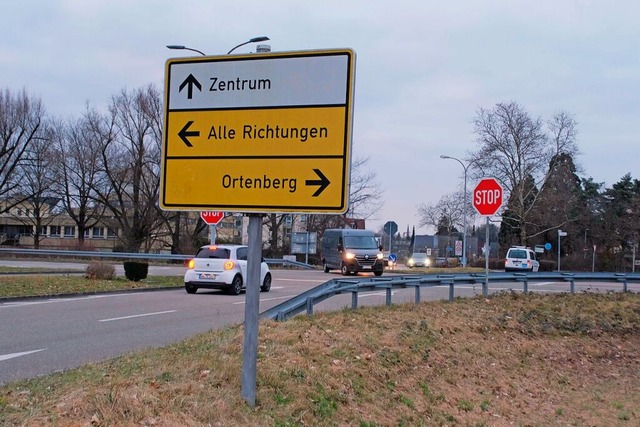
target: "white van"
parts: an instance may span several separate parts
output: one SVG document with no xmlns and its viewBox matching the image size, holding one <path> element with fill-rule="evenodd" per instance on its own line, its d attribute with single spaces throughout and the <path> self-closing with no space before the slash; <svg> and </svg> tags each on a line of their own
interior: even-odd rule
<svg viewBox="0 0 640 427">
<path fill-rule="evenodd" d="M 322 260 L 324 272 L 327 273 L 333 269 L 339 269 L 343 275 L 356 274 L 359 272 L 372 272 L 377 276 L 381 276 L 384 270 L 384 266 L 382 248 L 372 231 L 355 229 L 328 229 L 324 231 L 322 238 Z"/>
<path fill-rule="evenodd" d="M 505 260 L 505 272 L 514 271 L 528 271 L 535 272 L 539 271 L 539 264 L 534 251 L 530 248 L 522 246 L 517 246 L 515 247 L 511 247 L 508 251 Z"/>
</svg>

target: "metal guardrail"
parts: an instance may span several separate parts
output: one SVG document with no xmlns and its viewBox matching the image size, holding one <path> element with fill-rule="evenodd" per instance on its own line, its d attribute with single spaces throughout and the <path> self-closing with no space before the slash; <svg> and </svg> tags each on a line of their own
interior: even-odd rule
<svg viewBox="0 0 640 427">
<path fill-rule="evenodd" d="M 173 260 L 180 261 L 186 261 L 192 259 L 193 255 L 176 254 L 146 253 L 107 252 L 87 251 L 76 251 L 58 250 L 36 249 L 0 248 L 0 255 L 4 254 L 38 256 L 71 257 L 80 258 L 101 258 L 124 259 L 140 259 L 160 261 L 169 261 Z M 309 269 L 315 268 L 308 264 L 300 262 L 282 259 L 272 258 L 268 258 L 264 260 L 270 265 L 281 265 Z"/>
<path fill-rule="evenodd" d="M 628 282 L 640 282 L 640 273 L 552 273 L 548 272 L 528 273 L 496 273 L 480 274 L 424 275 L 405 275 L 393 277 L 378 277 L 333 279 L 278 305 L 266 310 L 260 314 L 260 319 L 268 319 L 283 321 L 305 311 L 307 315 L 312 315 L 314 306 L 319 303 L 334 296 L 351 292 L 352 300 L 351 308 L 355 310 L 358 306 L 358 292 L 384 289 L 386 293 L 386 305 L 392 305 L 392 290 L 413 287 L 415 292 L 415 304 L 420 302 L 420 288 L 428 287 L 449 286 L 449 301 L 453 301 L 455 294 L 455 284 L 481 284 L 484 297 L 488 295 L 488 282 L 522 282 L 523 292 L 528 294 L 528 283 L 533 282 L 549 281 L 569 283 L 569 292 L 575 293 L 575 282 L 591 281 L 600 282 L 614 282 L 621 283 L 623 293 L 628 291 Z"/>
</svg>

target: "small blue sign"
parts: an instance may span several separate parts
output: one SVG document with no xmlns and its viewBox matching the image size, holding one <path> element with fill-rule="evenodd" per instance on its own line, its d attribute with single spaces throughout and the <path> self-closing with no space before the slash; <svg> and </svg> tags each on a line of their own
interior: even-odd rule
<svg viewBox="0 0 640 427">
<path fill-rule="evenodd" d="M 397 255 L 393 253 L 391 253 L 390 255 L 389 253 L 388 260 L 395 263 L 397 260 Z"/>
<path fill-rule="evenodd" d="M 547 242 L 544 246 L 545 250 L 549 251 L 550 249 L 551 251 L 552 246 L 551 244 Z"/>
</svg>

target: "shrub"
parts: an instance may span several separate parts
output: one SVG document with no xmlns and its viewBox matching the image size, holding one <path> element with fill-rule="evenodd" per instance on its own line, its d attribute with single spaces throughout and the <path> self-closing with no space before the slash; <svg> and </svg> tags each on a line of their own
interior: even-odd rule
<svg viewBox="0 0 640 427">
<path fill-rule="evenodd" d="M 128 280 L 137 282 L 141 280 L 146 278 L 148 273 L 148 262 L 132 261 L 126 261 L 123 263 L 125 275 Z"/>
<path fill-rule="evenodd" d="M 102 261 L 94 261 L 89 263 L 86 270 L 86 276 L 88 279 L 92 279 L 113 280 L 115 277 L 115 270 L 114 266 L 106 262 Z"/>
</svg>

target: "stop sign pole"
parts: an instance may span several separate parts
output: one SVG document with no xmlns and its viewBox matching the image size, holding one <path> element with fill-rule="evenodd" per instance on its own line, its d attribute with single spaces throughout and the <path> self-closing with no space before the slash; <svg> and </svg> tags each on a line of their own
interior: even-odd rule
<svg viewBox="0 0 640 427">
<path fill-rule="evenodd" d="M 210 231 L 210 244 L 215 246 L 216 236 L 217 238 L 216 226 L 224 217 L 224 212 L 220 211 L 201 211 L 200 215 L 204 222 L 209 225 Z"/>
<path fill-rule="evenodd" d="M 473 192 L 473 205 L 479 214 L 486 217 L 485 236 L 485 279 L 482 290 L 484 298 L 488 296 L 488 283 L 489 261 L 490 250 L 489 239 L 489 217 L 493 215 L 499 210 L 502 205 L 503 199 L 503 188 L 495 178 L 483 178 L 477 184 Z"/>
</svg>

